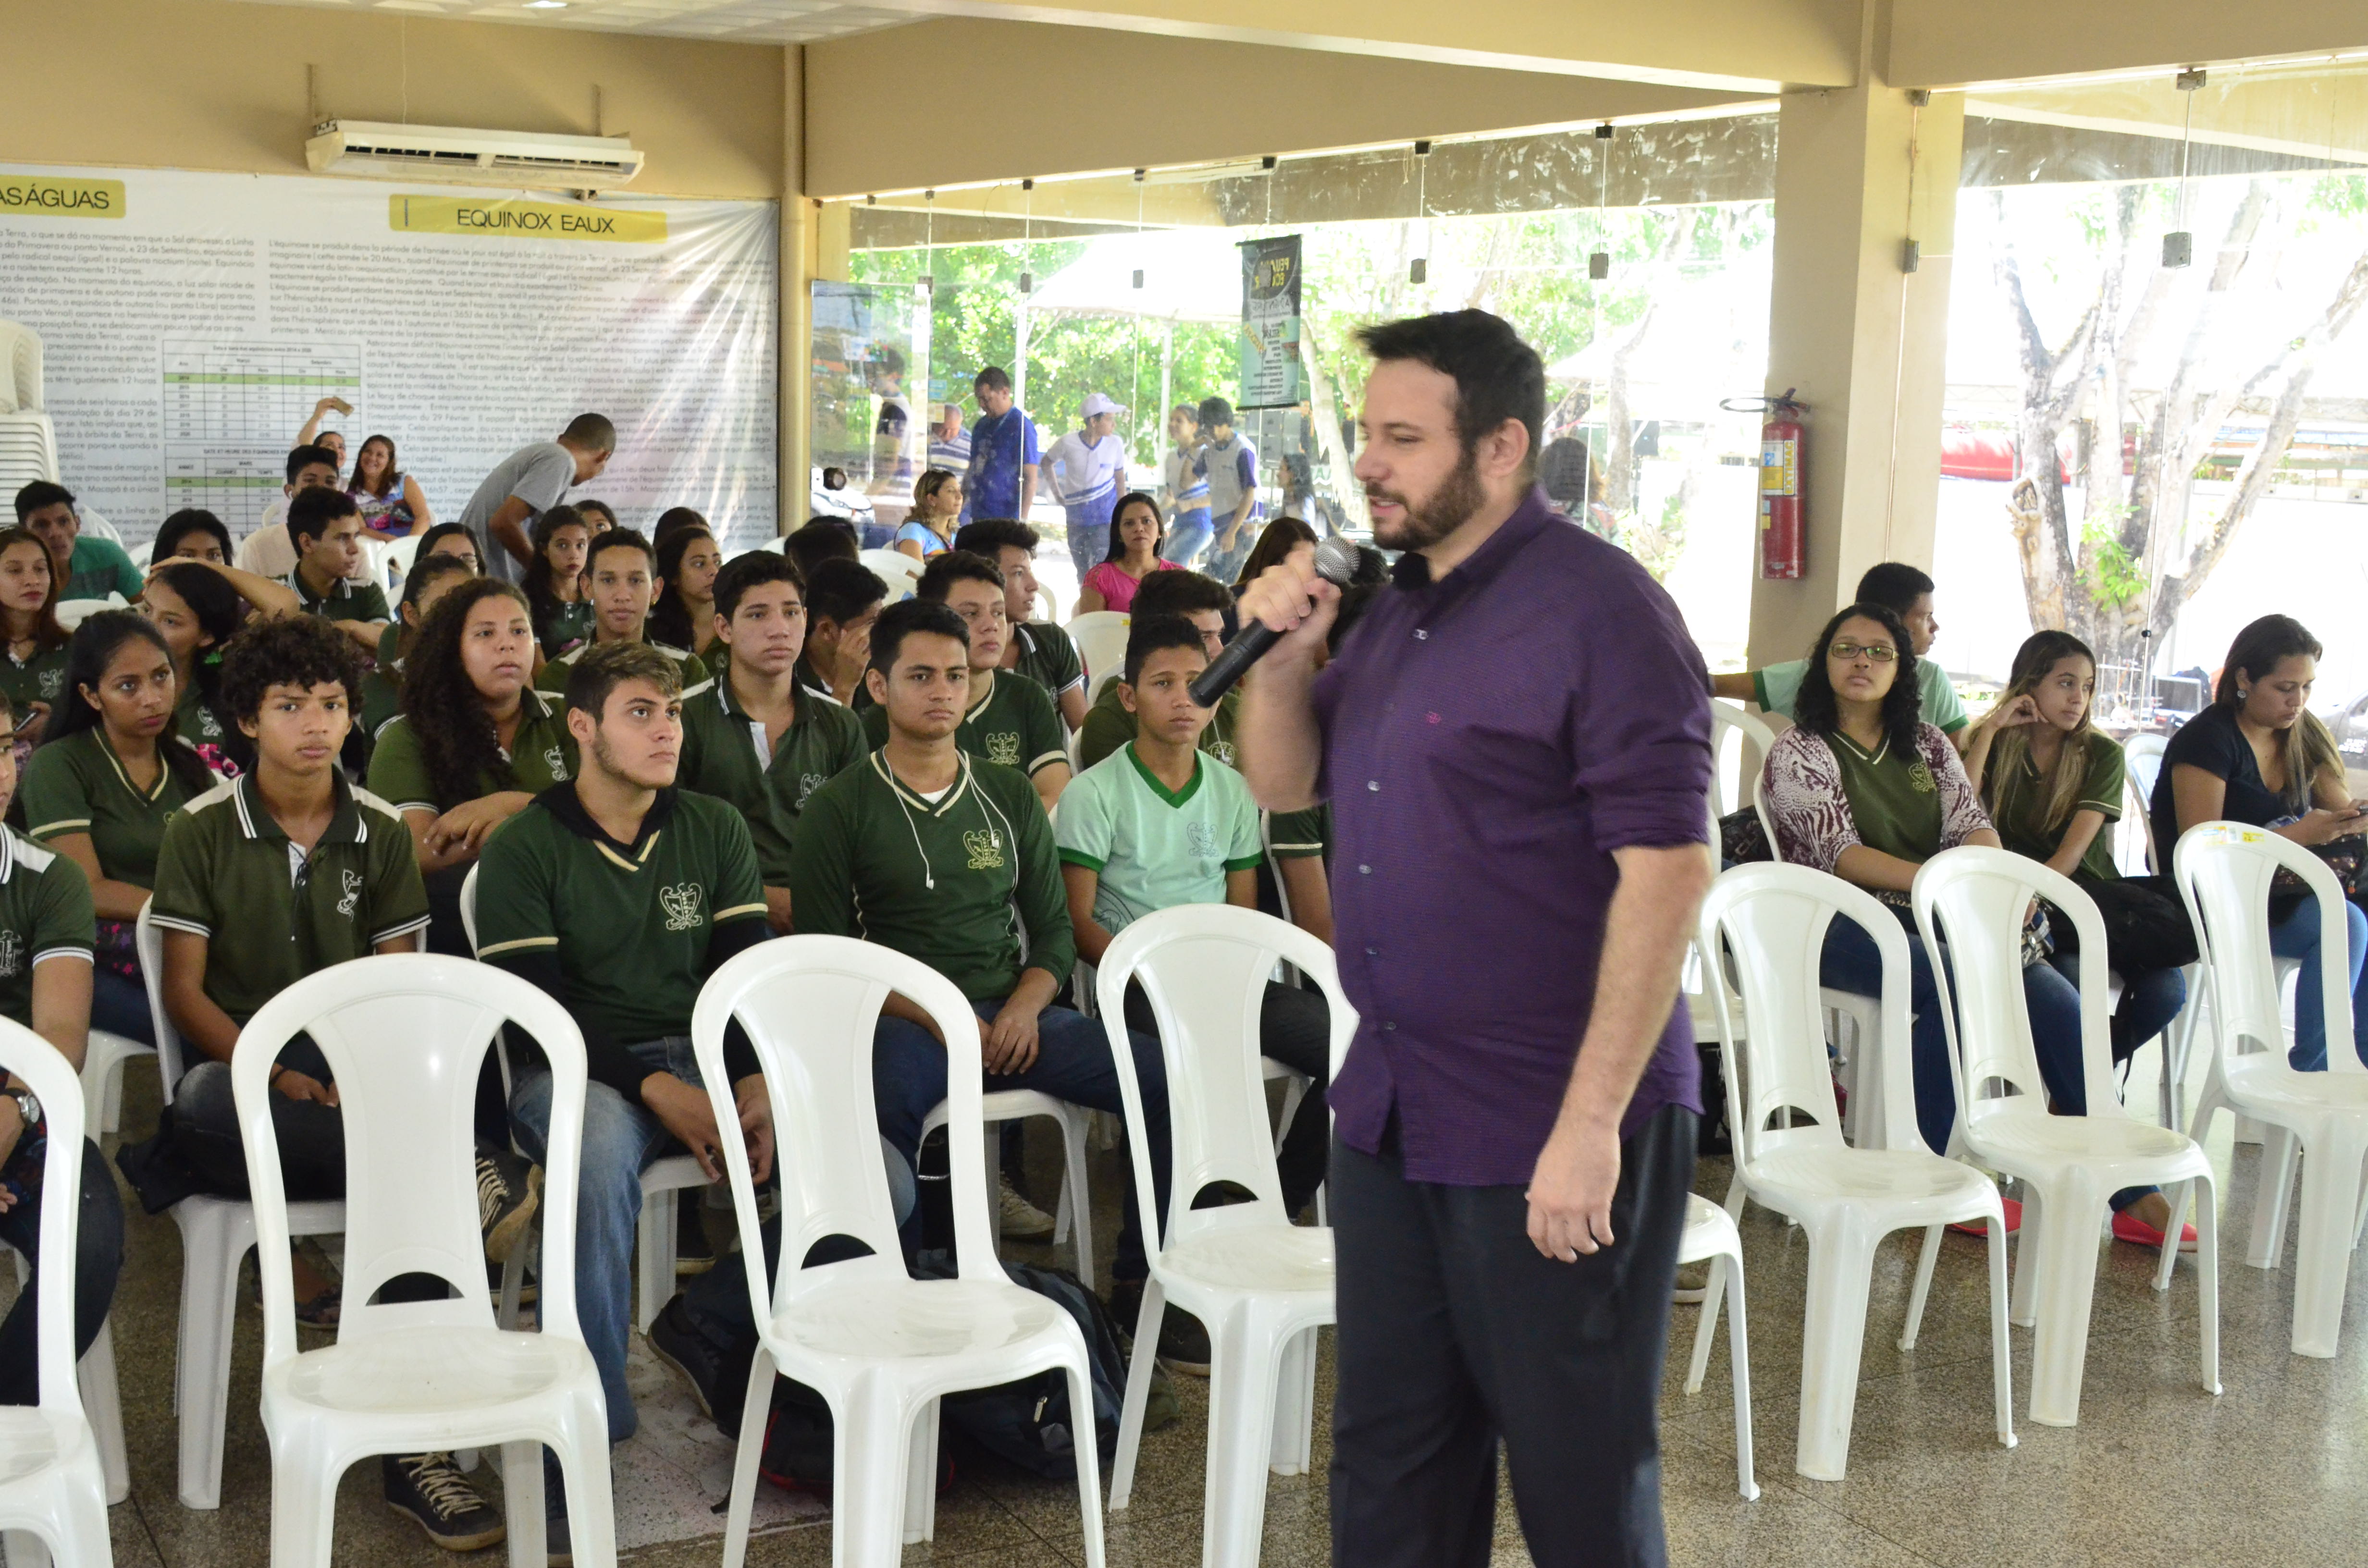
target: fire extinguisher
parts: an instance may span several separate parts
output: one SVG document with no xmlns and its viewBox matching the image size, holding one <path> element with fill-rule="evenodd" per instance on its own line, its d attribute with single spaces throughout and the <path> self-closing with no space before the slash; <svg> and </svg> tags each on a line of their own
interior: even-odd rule
<svg viewBox="0 0 2368 1568">
<path fill-rule="evenodd" d="M 1783 395 L 1763 401 L 1768 418 L 1761 430 L 1759 518 L 1762 576 L 1769 579 L 1793 580 L 1802 577 L 1805 563 L 1803 474 L 1805 405 L 1795 401 L 1790 387 Z"/>
</svg>

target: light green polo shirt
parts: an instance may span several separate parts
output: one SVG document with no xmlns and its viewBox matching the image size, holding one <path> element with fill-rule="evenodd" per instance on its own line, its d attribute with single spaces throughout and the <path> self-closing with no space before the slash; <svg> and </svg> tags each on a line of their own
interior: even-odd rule
<svg viewBox="0 0 2368 1568">
<path fill-rule="evenodd" d="M 425 810 L 439 815 L 465 802 L 505 790 L 524 790 L 534 794 L 575 776 L 578 750 L 558 700 L 531 688 L 521 693 L 521 718 L 511 745 L 501 754 L 513 777 L 506 781 L 488 770 L 478 773 L 473 795 L 447 799 L 437 790 L 418 735 L 408 714 L 396 717 L 379 733 L 370 763 L 369 778 L 370 792 L 392 803 L 396 811 Z"/>
<path fill-rule="evenodd" d="M 154 783 L 145 792 L 135 787 L 97 725 L 38 747 L 24 768 L 21 792 L 29 835 L 41 845 L 74 834 L 88 834 L 103 875 L 110 880 L 153 889 L 165 821 L 196 794 L 161 759 Z"/>
<path fill-rule="evenodd" d="M 1945 669 L 1935 659 L 1918 658 L 1917 672 L 1921 720 L 1952 735 L 1967 725 L 1969 719 Z M 1770 665 L 1753 673 L 1755 699 L 1763 710 L 1793 718 L 1795 701 L 1807 668 L 1807 660 L 1799 660 Z"/>
<path fill-rule="evenodd" d="M 1042 686 L 1015 671 L 997 671 L 987 699 L 968 710 L 955 737 L 961 749 L 970 756 L 1032 776 L 1053 763 L 1067 764 L 1065 734 L 1053 705 Z M 860 721 L 871 750 L 885 744 L 889 730 L 885 710 L 876 705 L 861 709 Z"/>
<path fill-rule="evenodd" d="M 1146 915 L 1180 904 L 1224 903 L 1226 873 L 1257 869 L 1262 858 L 1258 809 L 1246 783 L 1231 767 L 1195 752 L 1193 778 L 1179 790 L 1171 790 L 1141 761 L 1133 742 L 1076 778 L 1063 793 L 1055 832 L 1060 858 L 1098 873 L 1094 918 L 1113 936 Z"/>
<path fill-rule="evenodd" d="M 765 885 L 786 888 L 795 822 L 809 798 L 831 778 L 862 759 L 870 748 L 857 716 L 835 701 L 803 691 L 797 693 L 791 722 L 775 745 L 768 746 L 764 724 L 748 714 L 727 678 L 721 678 L 685 702 L 683 744 L 677 779 L 681 787 L 723 800 L 739 812 L 750 829 Z"/>
<path fill-rule="evenodd" d="M 0 829 L 0 1016 L 30 1028 L 34 969 L 51 959 L 73 959 L 89 965 L 95 947 L 95 921 L 89 887 L 79 867 L 63 856 L 33 845 L 11 830 Z"/>
<path fill-rule="evenodd" d="M 1133 739 L 1136 733 L 1136 718 L 1124 708 L 1120 694 L 1121 682 L 1114 679 L 1105 684 L 1078 733 L 1080 768 L 1091 769 Z M 1235 762 L 1235 733 L 1241 698 L 1238 689 L 1229 691 L 1223 697 L 1197 744 L 1201 752 L 1230 766 Z"/>
</svg>

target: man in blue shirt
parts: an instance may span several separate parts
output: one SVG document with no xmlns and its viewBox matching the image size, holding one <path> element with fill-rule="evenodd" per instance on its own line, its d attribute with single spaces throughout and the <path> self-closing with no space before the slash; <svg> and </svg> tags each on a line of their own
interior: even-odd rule
<svg viewBox="0 0 2368 1568">
<path fill-rule="evenodd" d="M 965 491 L 968 497 L 967 516 L 984 518 L 1005 517 L 1025 520 L 1033 503 L 1041 453 L 1039 431 L 1031 420 L 1015 406 L 1011 379 L 1002 369 L 991 366 L 978 373 L 973 390 L 983 415 L 973 427 Z"/>
</svg>

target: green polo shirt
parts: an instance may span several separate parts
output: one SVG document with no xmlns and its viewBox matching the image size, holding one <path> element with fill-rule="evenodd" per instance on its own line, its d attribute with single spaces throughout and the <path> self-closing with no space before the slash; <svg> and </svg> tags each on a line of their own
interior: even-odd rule
<svg viewBox="0 0 2368 1568">
<path fill-rule="evenodd" d="M 749 716 L 727 679 L 719 679 L 686 701 L 678 783 L 684 788 L 724 801 L 742 815 L 752 835 L 764 883 L 771 888 L 787 886 L 794 824 L 807 800 L 831 778 L 861 759 L 869 749 L 860 722 L 848 710 L 829 699 L 800 691 L 790 725 L 768 749 L 763 722 Z"/>
<path fill-rule="evenodd" d="M 95 726 L 37 747 L 24 769 L 21 792 L 30 837 L 43 844 L 74 834 L 88 834 L 103 875 L 110 880 L 153 889 L 165 820 L 195 795 L 168 767 L 159 766 L 157 778 L 145 792 L 138 789 L 105 739 L 102 727 Z"/>
<path fill-rule="evenodd" d="M 1921 720 L 1952 735 L 1964 727 L 1970 721 L 1945 669 L 1936 661 L 1927 657 L 1916 660 Z M 1755 699 L 1763 710 L 1793 718 L 1795 701 L 1807 668 L 1806 660 L 1795 660 L 1768 666 L 1752 674 Z"/>
<path fill-rule="evenodd" d="M 1228 872 L 1256 869 L 1263 859 L 1258 810 L 1245 781 L 1232 767 L 1195 752 L 1193 778 L 1179 790 L 1170 790 L 1144 764 L 1132 742 L 1075 778 L 1063 793 L 1055 833 L 1060 859 L 1098 873 L 1094 918 L 1113 936 L 1142 916 L 1180 904 L 1224 903 Z"/>
<path fill-rule="evenodd" d="M 1062 627 L 1047 622 L 1028 622 L 1015 629 L 1012 634 L 1019 650 L 1014 670 L 1037 682 L 1055 700 L 1071 687 L 1083 690 L 1085 676 L 1080 657 L 1073 641 Z"/>
<path fill-rule="evenodd" d="M 559 657 L 549 660 L 532 682 L 536 689 L 563 698 L 568 679 L 585 652 L 596 644 L 586 642 Z M 653 642 L 649 644 L 674 662 L 686 692 L 709 679 L 706 669 L 700 662 L 681 651 Z"/>
<path fill-rule="evenodd" d="M 1910 862 L 1921 863 L 1939 852 L 1945 816 L 1939 783 L 1920 756 L 1896 748 L 1888 738 L 1872 755 L 1839 731 L 1824 738 L 1835 757 L 1859 839 L 1866 846 Z"/>
<path fill-rule="evenodd" d="M 137 599 L 144 587 L 144 575 L 120 545 L 95 535 L 79 534 L 74 541 L 66 582 L 59 596 L 59 599 L 105 599 L 110 593 L 121 595 L 127 601 Z"/>
<path fill-rule="evenodd" d="M 359 583 L 349 578 L 338 578 L 326 595 L 315 595 L 305 581 L 301 570 L 292 570 L 282 582 L 297 594 L 302 611 L 336 622 L 387 622 L 393 619 L 382 589 L 376 583 Z"/>
<path fill-rule="evenodd" d="M 404 662 L 398 654 L 403 629 L 399 620 L 390 623 L 381 634 L 377 647 L 375 666 L 363 676 L 359 719 L 365 735 L 374 740 L 400 711 L 402 673 Z"/>
<path fill-rule="evenodd" d="M 222 745 L 227 738 L 226 729 L 194 681 L 180 696 L 176 710 L 174 729 L 177 738 L 193 745 Z"/>
<path fill-rule="evenodd" d="M 20 726 L 30 715 L 32 703 L 40 702 L 55 709 L 64 692 L 67 664 L 67 642 L 62 642 L 55 646 L 37 652 L 30 660 L 19 664 L 12 652 L 0 645 L 0 693 L 6 693 L 16 722 Z"/>
<path fill-rule="evenodd" d="M 496 829 L 486 841 L 477 877 L 478 957 L 553 952 L 565 977 L 570 1006 L 601 1023 L 617 1041 L 629 1044 L 689 1034 L 712 934 L 719 925 L 766 917 L 767 907 L 749 831 L 730 805 L 678 789 L 660 790 L 633 846 L 579 834 L 557 813 L 574 801 L 571 788 L 548 792 Z"/>
<path fill-rule="evenodd" d="M 85 964 L 92 962 L 95 942 L 95 923 L 89 886 L 78 867 L 63 855 L 37 846 L 10 830 L 0 827 L 0 1016 L 30 1028 L 34 968 L 51 958 L 76 959 Z"/>
<path fill-rule="evenodd" d="M 1320 803 L 1304 811 L 1270 813 L 1266 827 L 1268 855 L 1275 860 L 1322 857 L 1329 858 L 1332 833 L 1328 803 Z"/>
<path fill-rule="evenodd" d="M 369 768 L 370 791 L 393 804 L 398 812 L 420 809 L 439 815 L 465 802 L 504 790 L 523 790 L 536 794 L 574 776 L 577 756 L 576 743 L 565 725 L 564 710 L 558 700 L 540 691 L 521 692 L 521 719 L 511 745 L 502 755 L 515 778 L 506 782 L 489 771 L 480 771 L 472 795 L 445 799 L 436 789 L 417 733 L 408 714 L 395 717 L 378 734 Z"/>
<path fill-rule="evenodd" d="M 1124 708 L 1120 694 L 1120 680 L 1107 682 L 1078 733 L 1079 767 L 1089 770 L 1136 737 L 1136 718 Z M 1235 732 L 1239 711 L 1239 691 L 1235 689 L 1224 695 L 1198 744 L 1201 751 L 1231 767 L 1235 762 Z"/>
<path fill-rule="evenodd" d="M 426 929 L 430 914 L 411 837 L 392 805 L 334 777 L 335 816 L 309 856 L 291 842 L 263 805 L 251 773 L 196 798 L 167 820 L 158 857 L 151 917 L 157 926 L 210 938 L 203 988 L 210 999 L 242 1028 L 270 998 L 290 984 L 331 965 L 369 955 L 380 943 Z"/>
<path fill-rule="evenodd" d="M 536 636 L 547 659 L 553 659 L 580 643 L 588 642 L 594 634 L 596 613 L 588 599 L 580 598 L 573 602 L 556 601 L 549 612 L 537 618 Z"/>
<path fill-rule="evenodd" d="M 1020 933 L 1027 935 L 1025 964 L 1064 979 L 1075 965 L 1075 942 L 1051 828 L 1034 789 L 1020 772 L 963 756 L 957 780 L 934 801 L 904 786 L 877 750 L 814 793 L 800 818 L 789 881 L 799 934 L 844 935 L 878 943 L 929 964 L 974 1001 L 1008 997 L 1024 970 Z"/>
<path fill-rule="evenodd" d="M 2085 809 L 2100 812 L 2109 827 L 2122 817 L 2126 762 L 2121 746 L 2106 735 L 2089 733 L 2084 777 L 2078 797 L 2065 821 L 2051 827 L 2046 820 L 2053 783 L 2037 773 L 2026 750 L 2011 771 L 1995 768 L 1985 781 L 1984 797 L 2005 849 L 2044 862 L 2053 857 L 2073 815 Z M 2111 833 L 2101 827 L 2091 840 L 2077 869 L 2097 880 L 2118 880 Z"/>
<path fill-rule="evenodd" d="M 1050 765 L 1068 763 L 1064 732 L 1053 705 L 1042 686 L 1014 671 L 997 671 L 987 700 L 972 708 L 962 719 L 955 739 L 962 751 L 973 756 L 1032 776 Z M 860 720 L 871 750 L 885 744 L 889 727 L 885 710 L 874 704 L 860 710 Z"/>
</svg>

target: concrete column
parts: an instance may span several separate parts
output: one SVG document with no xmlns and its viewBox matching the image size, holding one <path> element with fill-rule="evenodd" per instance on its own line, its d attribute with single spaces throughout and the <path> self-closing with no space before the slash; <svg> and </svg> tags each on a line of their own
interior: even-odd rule
<svg viewBox="0 0 2368 1568">
<path fill-rule="evenodd" d="M 1787 93 L 1780 109 L 1768 392 L 1793 389 L 1810 410 L 1804 477 L 1808 559 L 1804 577 L 1787 582 L 1759 578 L 1756 550 L 1748 657 L 1753 667 L 1802 655 L 1825 620 L 1850 598 L 1861 574 L 1877 561 L 1902 560 L 1930 568 L 1933 554 L 1953 221 L 1963 140 L 1963 97 L 1938 93 L 1920 108 L 1869 74 L 1863 86 Z M 1918 270 L 1903 270 L 1904 244 L 1912 235 L 1921 243 Z"/>
<path fill-rule="evenodd" d="M 792 44 L 783 49 L 783 172 L 778 267 L 780 295 L 780 342 L 777 382 L 779 527 L 785 533 L 803 526 L 810 511 L 809 375 L 812 325 L 809 282 L 813 276 L 814 204 L 805 194 L 804 48 Z"/>
</svg>

